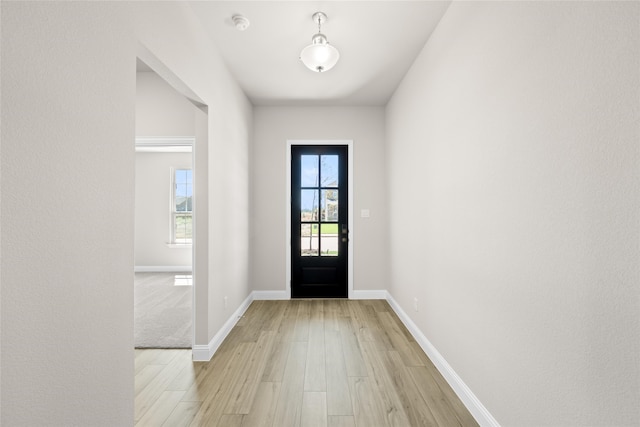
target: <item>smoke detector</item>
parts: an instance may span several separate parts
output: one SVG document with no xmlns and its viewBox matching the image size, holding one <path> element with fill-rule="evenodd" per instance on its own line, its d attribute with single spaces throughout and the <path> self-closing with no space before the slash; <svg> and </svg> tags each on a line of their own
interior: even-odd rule
<svg viewBox="0 0 640 427">
<path fill-rule="evenodd" d="M 241 31 L 245 31 L 249 26 L 250 25 L 250 21 L 244 16 L 240 15 L 235 15 L 231 18 L 237 30 Z"/>
</svg>

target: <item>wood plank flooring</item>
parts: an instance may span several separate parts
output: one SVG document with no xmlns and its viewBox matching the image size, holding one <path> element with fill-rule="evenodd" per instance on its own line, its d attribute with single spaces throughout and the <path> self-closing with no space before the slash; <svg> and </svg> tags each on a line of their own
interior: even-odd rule
<svg viewBox="0 0 640 427">
<path fill-rule="evenodd" d="M 209 362 L 191 362 L 191 350 L 136 350 L 135 407 L 136 426 L 306 427 L 477 426 L 476 422 L 385 301 L 378 300 L 290 300 L 286 301 L 254 301 Z"/>
</svg>

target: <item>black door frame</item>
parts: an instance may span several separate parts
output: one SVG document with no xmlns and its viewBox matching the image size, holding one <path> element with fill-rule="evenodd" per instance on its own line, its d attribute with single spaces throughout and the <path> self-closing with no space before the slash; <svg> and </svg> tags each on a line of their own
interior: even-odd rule
<svg viewBox="0 0 640 427">
<path fill-rule="evenodd" d="M 353 245 L 355 233 L 354 234 L 353 213 L 353 193 L 354 195 L 353 178 L 354 174 L 353 167 L 353 140 L 287 140 L 286 155 L 286 171 L 287 175 L 286 184 L 286 216 L 287 220 L 286 227 L 286 237 L 285 241 L 286 247 L 286 297 L 291 298 L 292 241 L 291 232 L 291 173 L 292 145 L 346 145 L 348 153 L 348 186 L 349 190 L 348 195 L 348 220 L 349 236 L 348 249 L 347 272 L 347 298 L 353 298 Z"/>
</svg>

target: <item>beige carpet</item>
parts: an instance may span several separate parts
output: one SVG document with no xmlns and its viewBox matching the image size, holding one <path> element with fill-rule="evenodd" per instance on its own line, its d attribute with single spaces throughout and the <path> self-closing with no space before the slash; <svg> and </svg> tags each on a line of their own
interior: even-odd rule
<svg viewBox="0 0 640 427">
<path fill-rule="evenodd" d="M 192 286 L 175 286 L 175 273 L 136 273 L 134 284 L 134 342 L 136 348 L 192 348 Z"/>
</svg>

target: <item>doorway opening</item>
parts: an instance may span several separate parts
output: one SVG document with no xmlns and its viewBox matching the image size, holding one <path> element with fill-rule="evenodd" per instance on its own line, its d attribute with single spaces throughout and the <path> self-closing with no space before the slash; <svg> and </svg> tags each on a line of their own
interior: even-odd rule
<svg viewBox="0 0 640 427">
<path fill-rule="evenodd" d="M 135 216 L 134 344 L 136 348 L 192 348 L 194 341 L 193 249 L 195 242 L 194 226 L 195 222 L 194 164 L 195 124 L 194 105 L 143 62 L 138 59 L 137 76 L 135 165 L 136 169 Z"/>
</svg>

